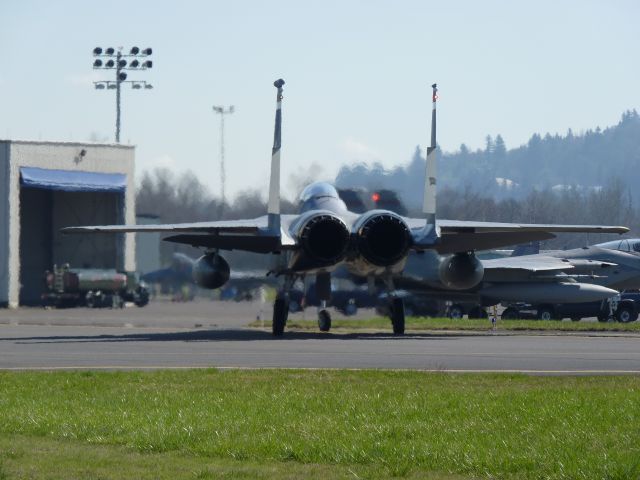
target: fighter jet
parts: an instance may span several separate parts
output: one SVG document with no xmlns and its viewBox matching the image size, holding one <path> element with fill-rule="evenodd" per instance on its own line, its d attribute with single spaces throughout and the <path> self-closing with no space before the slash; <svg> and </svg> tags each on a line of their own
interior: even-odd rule
<svg viewBox="0 0 640 480">
<path fill-rule="evenodd" d="M 471 317 L 484 317 L 487 313 L 481 308 L 503 302 L 520 302 L 545 307 L 551 307 L 557 304 L 578 303 L 598 301 L 613 297 L 618 291 L 640 289 L 640 239 L 623 239 L 585 247 L 562 251 L 547 251 L 543 253 L 481 260 L 484 272 L 482 281 L 471 289 L 461 290 L 450 288 L 441 282 L 438 272 L 438 258 L 432 253 L 410 254 L 403 275 L 394 279 L 398 287 L 426 296 L 453 301 L 456 315 L 462 315 L 467 311 Z M 467 303 L 467 308 L 463 309 L 461 302 Z"/>
<path fill-rule="evenodd" d="M 272 333 L 277 336 L 283 335 L 289 311 L 289 293 L 295 280 L 306 275 L 316 275 L 316 292 L 322 304 L 318 312 L 319 330 L 329 331 L 332 319 L 325 307 L 330 298 L 330 274 L 340 265 L 344 265 L 353 273 L 366 278 L 372 283 L 381 278 L 389 293 L 391 318 L 394 334 L 404 334 L 405 316 L 403 299 L 394 293 L 393 276 L 402 271 L 410 251 L 430 251 L 439 254 L 439 278 L 446 284 L 461 289 L 472 288 L 483 280 L 483 265 L 475 256 L 474 251 L 551 238 L 555 232 L 625 233 L 628 228 L 617 226 L 553 225 L 436 220 L 436 115 L 437 85 L 432 85 L 431 145 L 427 151 L 426 173 L 423 208 L 424 218 L 407 218 L 387 210 L 372 210 L 362 213 L 349 212 L 333 185 L 317 181 L 306 187 L 301 194 L 298 215 L 280 214 L 280 165 L 283 87 L 285 82 L 280 79 L 273 83 L 277 90 L 274 138 L 272 153 L 267 215 L 253 219 L 160 225 L 119 225 L 70 227 L 62 230 L 66 233 L 173 232 L 165 241 L 187 244 L 204 249 L 204 254 L 194 265 L 194 275 L 198 284 L 206 288 L 219 288 L 230 279 L 230 266 L 220 254 L 220 250 L 239 250 L 276 255 L 277 262 L 271 272 L 282 279 L 273 310 Z"/>
<path fill-rule="evenodd" d="M 640 289 L 640 239 L 626 239 L 563 251 L 551 251 L 539 254 L 483 261 L 485 276 L 479 294 L 486 299 L 505 301 L 517 301 L 536 304 L 577 303 L 607 299 L 625 289 Z"/>
</svg>

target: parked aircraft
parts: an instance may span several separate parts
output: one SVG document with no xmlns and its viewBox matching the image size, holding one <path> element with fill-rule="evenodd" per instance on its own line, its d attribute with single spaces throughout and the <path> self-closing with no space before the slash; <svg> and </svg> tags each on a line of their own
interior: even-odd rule
<svg viewBox="0 0 640 480">
<path fill-rule="evenodd" d="M 548 308 L 552 305 L 598 301 L 613 297 L 618 291 L 640 289 L 640 239 L 623 239 L 591 246 L 568 250 L 547 251 L 543 253 L 481 260 L 484 272 L 482 281 L 472 289 L 457 291 L 448 288 L 440 282 L 437 273 L 438 259 L 431 254 L 410 254 L 403 276 L 395 279 L 396 285 L 424 295 L 428 295 L 457 302 L 467 302 L 469 309 L 453 308 L 458 315 L 468 312 L 470 316 L 485 316 L 480 307 L 494 305 L 500 302 L 520 302 Z M 471 308 L 474 302 L 478 306 Z"/>
<path fill-rule="evenodd" d="M 199 285 L 206 288 L 219 288 L 229 280 L 231 270 L 219 250 L 237 250 L 280 254 L 272 273 L 284 279 L 274 304 L 272 330 L 274 335 L 283 335 L 289 308 L 289 293 L 295 280 L 306 275 L 316 275 L 316 292 L 322 304 L 318 314 L 319 328 L 324 331 L 330 330 L 331 318 L 325 306 L 330 296 L 330 275 L 337 266 L 344 264 L 353 273 L 366 278 L 372 283 L 378 278 L 383 280 L 389 293 L 391 318 L 394 334 L 404 334 L 405 316 L 403 299 L 395 293 L 393 277 L 403 271 L 409 251 L 426 251 L 438 256 L 438 277 L 443 284 L 452 289 L 471 289 L 482 281 L 484 273 L 483 265 L 473 251 L 553 238 L 553 232 L 625 233 L 628 228 L 616 226 L 553 225 L 436 220 L 436 111 L 437 89 L 433 84 L 432 107 L 431 146 L 427 150 L 426 175 L 422 218 L 407 218 L 388 210 L 371 210 L 361 214 L 349 211 L 333 186 L 322 182 L 313 183 L 305 188 L 300 196 L 299 215 L 284 215 L 280 213 L 280 169 L 282 105 L 284 80 L 274 82 L 277 92 L 274 140 L 272 153 L 267 215 L 253 219 L 160 225 L 120 225 L 73 227 L 63 229 L 65 233 L 116 232 L 172 232 L 176 234 L 164 240 L 204 248 L 206 253 L 196 262 L 194 273 Z"/>
<path fill-rule="evenodd" d="M 508 301 L 521 301 L 529 303 L 575 303 L 599 300 L 610 297 L 624 289 L 640 289 L 640 238 L 606 243 L 563 251 L 554 251 L 511 258 L 488 260 L 483 262 L 485 273 L 484 286 L 478 291 L 483 297 Z M 637 245 L 637 250 L 628 247 Z"/>
<path fill-rule="evenodd" d="M 148 283 L 161 284 L 171 286 L 174 290 L 179 288 L 184 284 L 193 283 L 193 266 L 196 260 L 181 252 L 176 252 L 172 254 L 172 261 L 170 266 L 156 270 L 148 272 L 141 276 L 141 279 Z"/>
<path fill-rule="evenodd" d="M 197 284 L 194 275 L 195 266 L 198 260 L 180 252 L 176 252 L 172 254 L 172 262 L 170 266 L 149 272 L 141 276 L 142 280 L 150 284 L 159 284 L 169 286 L 173 291 L 177 291 L 186 284 Z M 275 278 L 266 276 L 264 271 L 248 271 L 244 270 L 240 271 L 236 271 L 230 272 L 230 278 L 225 285 L 225 290 L 232 291 L 234 288 L 238 294 L 233 296 L 239 298 L 245 297 L 250 298 L 251 292 L 264 285 L 276 286 L 277 282 Z"/>
</svg>

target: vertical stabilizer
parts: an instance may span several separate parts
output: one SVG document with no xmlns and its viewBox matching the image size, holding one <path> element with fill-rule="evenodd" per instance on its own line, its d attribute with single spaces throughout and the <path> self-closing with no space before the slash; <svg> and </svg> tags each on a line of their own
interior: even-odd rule
<svg viewBox="0 0 640 480">
<path fill-rule="evenodd" d="M 283 86 L 286 83 L 281 79 L 274 81 L 274 85 L 277 89 L 277 98 L 275 122 L 270 175 L 270 181 L 268 203 L 268 209 L 269 229 L 280 232 L 280 160 L 281 138 L 281 123 L 282 119 L 281 110 Z"/>
<path fill-rule="evenodd" d="M 423 205 L 423 211 L 427 220 L 427 225 L 435 225 L 436 215 L 436 194 L 437 190 L 436 181 L 437 166 L 436 153 L 436 112 L 437 90 L 437 84 L 433 84 L 432 103 L 431 136 L 431 145 L 427 148 L 426 165 L 426 170 Z"/>
</svg>

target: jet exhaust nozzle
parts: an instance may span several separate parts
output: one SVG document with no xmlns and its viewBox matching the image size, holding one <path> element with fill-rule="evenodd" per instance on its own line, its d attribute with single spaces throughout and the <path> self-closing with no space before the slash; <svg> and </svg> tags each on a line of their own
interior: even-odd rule
<svg viewBox="0 0 640 480">
<path fill-rule="evenodd" d="M 327 213 L 316 213 L 303 220 L 297 230 L 296 235 L 303 250 L 307 256 L 323 264 L 335 264 L 342 260 L 346 255 L 349 244 L 350 233 L 344 222 L 337 216 Z"/>
<path fill-rule="evenodd" d="M 199 287 L 210 289 L 216 289 L 221 287 L 226 284 L 230 277 L 230 269 L 229 265 L 225 259 L 216 253 L 209 253 L 199 258 L 195 263 L 193 269 L 193 280 Z"/>
<path fill-rule="evenodd" d="M 389 211 L 374 211 L 362 216 L 356 223 L 354 228 L 357 238 L 357 247 L 360 254 L 366 261 L 376 266 L 385 267 L 391 266 L 397 263 L 407 256 L 412 240 L 410 231 L 404 220 L 398 215 Z"/>
<path fill-rule="evenodd" d="M 482 281 L 484 274 L 484 268 L 482 264 L 473 253 L 458 253 L 444 258 L 440 266 L 439 271 L 440 281 L 449 288 L 457 290 L 463 290 L 472 288 L 477 285 Z"/>
</svg>

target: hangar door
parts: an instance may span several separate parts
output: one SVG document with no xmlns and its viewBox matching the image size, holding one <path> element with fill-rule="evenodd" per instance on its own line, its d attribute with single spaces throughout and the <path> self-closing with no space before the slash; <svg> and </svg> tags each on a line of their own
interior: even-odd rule
<svg viewBox="0 0 640 480">
<path fill-rule="evenodd" d="M 20 172 L 20 284 L 20 305 L 38 305 L 44 289 L 43 274 L 55 264 L 60 265 L 68 262 L 72 267 L 93 268 L 120 268 L 123 264 L 122 235 L 63 235 L 58 231 L 63 227 L 77 225 L 92 225 L 124 223 L 124 196 L 127 175 L 21 167 Z"/>
</svg>

